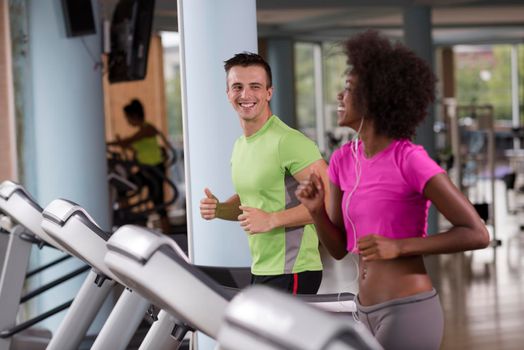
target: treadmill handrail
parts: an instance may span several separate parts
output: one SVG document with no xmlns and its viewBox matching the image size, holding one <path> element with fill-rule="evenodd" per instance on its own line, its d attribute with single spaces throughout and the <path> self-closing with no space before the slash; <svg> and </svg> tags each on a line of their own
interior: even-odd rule
<svg viewBox="0 0 524 350">
<path fill-rule="evenodd" d="M 221 285 L 207 274 L 199 269 L 197 265 L 192 264 L 187 257 L 173 240 L 159 233 L 140 226 L 130 225 L 125 225 L 114 232 L 107 244 L 108 251 L 112 251 L 127 257 L 136 261 L 143 265 L 158 251 L 166 255 L 182 267 L 187 270 L 203 283 L 227 300 L 231 300 L 240 290 L 235 288 L 227 287 Z M 337 309 L 341 312 L 351 312 L 355 311 L 354 298 L 354 294 L 347 292 L 310 295 L 297 295 L 297 297 L 305 302 L 314 304 L 318 308 L 329 310 Z M 154 241 L 151 236 L 155 236 Z"/>
<path fill-rule="evenodd" d="M 19 191 L 22 195 L 22 197 L 26 197 L 28 203 L 36 209 L 42 213 L 42 209 L 30 194 L 26 191 L 24 187 L 12 181 L 6 180 L 0 184 L 0 198 L 6 201 L 15 193 Z"/>
<path fill-rule="evenodd" d="M 26 278 L 29 278 L 36 274 L 37 274 L 64 261 L 73 258 L 71 257 L 73 256 L 64 254 L 64 255 L 48 263 L 31 270 L 26 273 Z"/>
<path fill-rule="evenodd" d="M 84 265 L 63 276 L 56 279 L 32 291 L 21 297 L 20 304 L 21 304 L 39 295 L 56 286 L 77 276 L 91 269 L 91 267 L 87 265 Z"/>
<path fill-rule="evenodd" d="M 9 338 L 18 333 L 56 314 L 70 307 L 74 299 L 73 299 L 56 307 L 42 314 L 24 322 L 9 329 L 0 331 L 0 338 L 4 339 Z"/>
<path fill-rule="evenodd" d="M 18 224 L 25 228 L 29 233 L 36 236 L 44 242 L 39 243 L 39 248 L 46 244 L 45 243 L 58 249 L 63 250 L 61 246 L 41 229 L 40 224 L 42 220 L 42 209 L 23 187 L 10 181 L 5 181 L 0 184 L 0 190 L 2 194 L 0 197 L 0 210 L 11 220 L 13 224 Z"/>
<path fill-rule="evenodd" d="M 114 232 L 107 244 L 108 250 L 116 251 L 143 264 L 146 261 L 158 250 L 165 246 L 170 248 L 182 259 L 187 263 L 190 264 L 189 258 L 176 243 L 174 240 L 160 233 L 146 228 L 133 225 L 124 225 Z M 157 239 L 153 241 L 150 238 L 151 235 L 155 235 Z"/>
<path fill-rule="evenodd" d="M 78 212 L 82 213 L 96 226 L 100 229 L 95 221 L 83 207 L 72 201 L 67 199 L 59 198 L 49 203 L 42 211 L 43 215 L 47 215 L 49 219 L 62 226 L 68 221 L 71 216 Z"/>
</svg>

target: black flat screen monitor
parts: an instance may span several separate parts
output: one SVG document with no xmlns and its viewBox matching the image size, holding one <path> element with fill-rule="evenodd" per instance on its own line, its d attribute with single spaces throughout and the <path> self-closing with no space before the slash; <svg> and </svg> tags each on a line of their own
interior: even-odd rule
<svg viewBox="0 0 524 350">
<path fill-rule="evenodd" d="M 66 33 L 67 37 L 74 37 L 86 35 L 95 34 L 96 30 L 91 0 L 62 0 L 62 5 L 65 23 Z"/>
<path fill-rule="evenodd" d="M 144 79 L 146 75 L 147 69 L 148 53 L 154 14 L 154 0 L 120 0 L 115 8 L 112 19 L 111 26 L 111 49 L 109 55 L 109 80 L 111 83 Z"/>
</svg>

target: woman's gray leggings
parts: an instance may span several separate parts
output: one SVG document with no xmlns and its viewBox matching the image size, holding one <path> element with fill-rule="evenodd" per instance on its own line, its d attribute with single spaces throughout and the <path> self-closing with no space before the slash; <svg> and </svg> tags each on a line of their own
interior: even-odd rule
<svg viewBox="0 0 524 350">
<path fill-rule="evenodd" d="M 437 292 L 433 289 L 432 291 L 424 292 L 411 296 L 392 300 L 382 303 L 369 306 L 363 306 L 359 304 L 358 295 L 355 299 L 357 307 L 359 320 L 368 328 L 385 350 L 394 350 L 399 349 L 406 350 L 410 349 L 439 350 L 443 334 L 444 323 L 442 310 Z"/>
</svg>

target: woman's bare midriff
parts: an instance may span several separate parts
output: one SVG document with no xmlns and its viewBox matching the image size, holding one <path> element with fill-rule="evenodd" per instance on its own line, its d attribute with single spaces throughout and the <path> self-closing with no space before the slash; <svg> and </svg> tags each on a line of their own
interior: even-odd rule
<svg viewBox="0 0 524 350">
<path fill-rule="evenodd" d="M 373 305 L 395 299 L 409 296 L 423 292 L 430 291 L 433 287 L 430 279 L 426 271 L 422 256 L 415 256 L 413 257 L 404 257 L 391 260 L 382 260 L 366 262 L 359 258 L 359 302 L 364 306 Z"/>
</svg>

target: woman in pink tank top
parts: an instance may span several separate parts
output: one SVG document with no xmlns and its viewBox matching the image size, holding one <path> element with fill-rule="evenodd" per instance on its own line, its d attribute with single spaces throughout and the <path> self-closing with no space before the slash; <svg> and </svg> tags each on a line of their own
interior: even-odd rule
<svg viewBox="0 0 524 350">
<path fill-rule="evenodd" d="M 334 152 L 329 163 L 330 193 L 330 205 L 326 208 L 323 201 L 325 189 L 317 174 L 313 174 L 297 188 L 297 196 L 312 214 L 320 241 L 333 257 L 341 260 L 348 252 L 359 254 L 359 291 L 356 299 L 359 319 L 368 327 L 385 349 L 439 349 L 443 331 L 443 316 L 438 296 L 425 269 L 423 255 L 451 253 L 484 248 L 489 244 L 489 236 L 484 224 L 471 204 L 453 184 L 443 170 L 431 159 L 423 148 L 411 142 L 417 126 L 423 121 L 434 98 L 436 80 L 428 64 L 400 43 L 392 43 L 376 31 L 368 31 L 347 40 L 345 47 L 350 67 L 344 90 L 338 94 L 338 125 L 353 128 L 358 136 Z M 431 202 L 453 226 L 443 232 L 426 234 L 428 210 Z"/>
</svg>

